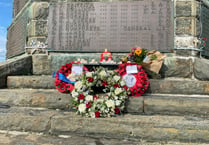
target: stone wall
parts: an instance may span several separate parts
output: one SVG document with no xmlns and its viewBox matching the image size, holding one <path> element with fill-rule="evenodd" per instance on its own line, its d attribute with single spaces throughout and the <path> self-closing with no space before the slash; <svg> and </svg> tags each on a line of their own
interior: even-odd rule
<svg viewBox="0 0 209 145">
<path fill-rule="evenodd" d="M 197 41 L 198 37 L 199 37 L 201 32 L 200 21 L 200 1 L 196 0 L 174 0 L 174 50 L 178 50 L 177 54 L 183 55 L 185 54 L 192 55 L 191 51 L 189 50 L 195 50 L 198 48 Z M 31 5 L 26 6 L 28 11 L 28 15 L 27 32 L 25 37 L 25 41 L 26 51 L 29 50 L 29 52 L 34 51 L 31 49 L 38 48 L 45 48 L 47 44 L 48 28 L 49 3 L 49 1 L 47 0 L 35 0 L 33 1 L 29 1 L 27 2 L 31 2 Z M 16 32 L 11 32 L 11 34 L 9 33 L 8 44 L 7 48 L 8 50 L 7 57 L 13 56 L 14 52 L 10 50 L 11 48 L 9 44 L 11 43 L 10 38 L 13 35 L 17 35 Z M 15 20 L 11 25 L 11 27 L 9 27 L 8 32 L 12 31 L 13 26 L 17 25 L 17 24 Z M 23 15 L 23 11 L 20 11 L 19 14 L 20 16 L 15 19 L 21 19 L 21 15 Z M 22 49 L 24 50 L 23 46 L 19 46 L 21 47 L 17 49 Z M 15 0 L 14 3 L 18 3 L 18 0 Z M 26 4 L 27 0 L 24 1 Z M 182 51 L 182 50 L 186 50 L 187 51 Z"/>
</svg>

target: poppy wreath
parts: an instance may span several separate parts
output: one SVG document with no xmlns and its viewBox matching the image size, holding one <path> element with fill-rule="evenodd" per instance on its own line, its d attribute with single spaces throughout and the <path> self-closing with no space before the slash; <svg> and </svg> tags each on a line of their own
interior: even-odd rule
<svg viewBox="0 0 209 145">
<path fill-rule="evenodd" d="M 72 102 L 78 114 L 80 114 L 83 116 L 94 118 L 103 117 L 110 117 L 121 114 L 123 111 L 125 107 L 125 102 L 127 98 L 126 89 L 124 89 L 125 83 L 121 78 L 117 71 L 107 71 L 107 69 L 100 67 L 95 69 L 95 71 L 84 73 L 76 83 L 75 82 L 75 87 L 72 92 Z"/>
<path fill-rule="evenodd" d="M 147 75 L 143 69 L 142 66 L 135 63 L 123 63 L 118 66 L 118 72 L 121 76 L 124 81 L 125 79 L 126 85 L 126 87 L 128 95 L 135 97 L 138 97 L 146 91 L 148 87 L 149 83 Z M 137 69 L 137 73 L 127 74 L 126 69 L 127 66 L 134 66 L 132 65 L 136 65 Z"/>
<path fill-rule="evenodd" d="M 71 73 L 71 71 L 73 64 L 78 64 L 80 63 L 76 63 L 72 62 L 73 63 L 66 64 L 62 66 L 61 67 L 56 73 L 54 77 L 55 77 L 55 81 L 54 83 L 56 87 L 57 90 L 62 93 L 67 94 L 71 93 L 74 88 L 74 84 L 75 82 L 70 80 L 67 78 Z M 83 68 L 84 72 L 88 71 L 88 70 L 84 65 Z"/>
</svg>

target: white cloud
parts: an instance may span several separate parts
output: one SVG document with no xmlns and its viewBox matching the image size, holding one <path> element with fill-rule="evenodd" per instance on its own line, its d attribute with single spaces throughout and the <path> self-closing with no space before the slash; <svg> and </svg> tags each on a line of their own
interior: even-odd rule
<svg viewBox="0 0 209 145">
<path fill-rule="evenodd" d="M 7 32 L 5 27 L 1 27 L 0 25 L 0 62 L 5 60 L 6 48 L 6 32 Z"/>
</svg>

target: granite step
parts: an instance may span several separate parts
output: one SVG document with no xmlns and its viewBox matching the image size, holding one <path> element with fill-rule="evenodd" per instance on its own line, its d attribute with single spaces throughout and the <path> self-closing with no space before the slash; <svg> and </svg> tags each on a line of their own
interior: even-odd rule
<svg viewBox="0 0 209 145">
<path fill-rule="evenodd" d="M 70 136 L 91 137 L 95 139 L 110 139 L 136 141 L 141 141 L 141 140 L 157 142 L 157 141 L 164 142 L 171 141 L 195 143 L 201 144 L 205 143 L 209 143 L 209 119 L 207 118 L 196 117 L 180 116 L 152 115 L 136 115 L 126 114 L 126 115 L 109 118 L 88 118 L 82 117 L 73 112 L 61 111 L 38 108 L 17 107 L 13 107 L 8 109 L 0 109 L 0 130 L 14 131 L 27 132 L 31 132 L 45 134 L 49 134 L 59 136 Z"/>
<path fill-rule="evenodd" d="M 209 95 L 209 81 L 201 81 L 189 79 L 176 79 L 172 78 L 174 79 L 150 79 L 150 84 L 148 90 L 147 89 L 146 93 L 151 93 L 170 94 L 194 94 L 205 95 Z M 24 88 L 43 89 L 53 89 L 55 88 L 54 83 L 54 78 L 52 78 L 52 76 L 45 75 L 47 76 L 42 75 L 44 76 L 8 76 L 7 80 L 7 84 L 8 88 Z"/>
<path fill-rule="evenodd" d="M 145 94 L 140 97 L 129 97 L 126 107 L 126 113 L 139 115 L 144 114 L 150 115 L 154 114 L 173 115 L 181 115 L 200 116 L 204 116 L 209 117 L 209 95 L 192 95 L 170 94 Z M 40 107 L 44 108 L 53 109 L 72 110 L 71 98 L 70 94 L 63 94 L 54 89 L 0 89 L 0 108 L 4 108 L 16 106 L 23 107 Z"/>
</svg>

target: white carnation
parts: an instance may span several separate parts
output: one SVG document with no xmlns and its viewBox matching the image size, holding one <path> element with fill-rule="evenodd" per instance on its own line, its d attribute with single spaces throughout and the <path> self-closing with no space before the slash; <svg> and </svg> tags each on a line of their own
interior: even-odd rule
<svg viewBox="0 0 209 145">
<path fill-rule="evenodd" d="M 111 108 L 109 107 L 115 108 L 115 105 L 113 100 L 110 100 L 106 101 L 107 108 L 108 107 Z"/>
<path fill-rule="evenodd" d="M 116 88 L 115 91 L 115 95 L 116 95 L 120 94 L 123 90 L 120 88 Z"/>
<path fill-rule="evenodd" d="M 120 86 L 122 86 L 126 85 L 125 81 L 122 80 L 120 84 L 122 85 Z"/>
<path fill-rule="evenodd" d="M 93 101 L 93 96 L 91 95 L 87 95 L 85 99 L 88 101 Z"/>
<path fill-rule="evenodd" d="M 120 106 L 121 102 L 121 100 L 116 100 L 116 106 Z"/>
<path fill-rule="evenodd" d="M 88 77 L 92 77 L 92 72 L 87 72 L 86 75 Z"/>
<path fill-rule="evenodd" d="M 122 78 L 119 76 L 114 76 L 113 79 L 117 82 Z"/>
<path fill-rule="evenodd" d="M 81 113 L 85 113 L 86 111 L 86 104 L 80 104 L 78 108 L 78 109 Z"/>
<path fill-rule="evenodd" d="M 73 91 L 72 93 L 72 97 L 77 97 L 79 94 L 77 92 Z"/>
<path fill-rule="evenodd" d="M 90 116 L 91 118 L 95 118 L 95 113 L 94 112 L 90 112 Z"/>
</svg>

